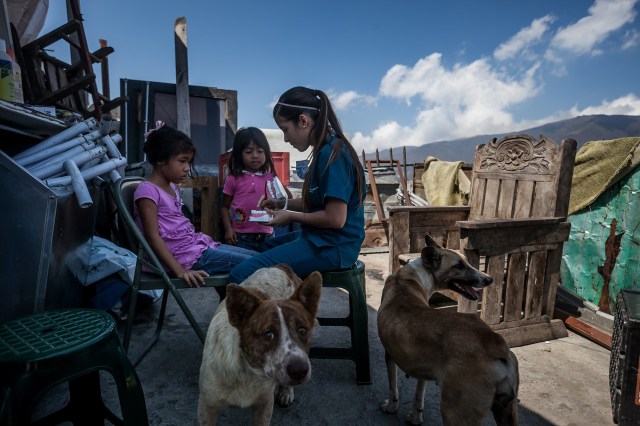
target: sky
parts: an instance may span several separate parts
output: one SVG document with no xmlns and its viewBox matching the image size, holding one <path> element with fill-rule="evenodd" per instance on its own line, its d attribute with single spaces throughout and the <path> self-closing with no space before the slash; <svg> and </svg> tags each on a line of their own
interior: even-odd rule
<svg viewBox="0 0 640 426">
<path fill-rule="evenodd" d="M 270 111 L 280 95 L 292 86 L 305 86 L 326 91 L 356 151 L 408 146 L 481 135 L 511 132 L 581 115 L 600 114 L 640 115 L 640 0 L 472 0 L 466 1 L 452 0 L 330 0 L 311 2 L 284 0 L 179 0 L 112 0 L 106 1 L 80 0 L 89 47 L 96 51 L 100 37 L 116 50 L 109 57 L 111 96 L 118 96 L 121 78 L 176 83 L 173 26 L 178 17 L 186 17 L 190 84 L 238 91 L 238 127 L 276 128 Z M 63 0 L 51 0 L 43 33 L 67 21 Z"/>
</svg>

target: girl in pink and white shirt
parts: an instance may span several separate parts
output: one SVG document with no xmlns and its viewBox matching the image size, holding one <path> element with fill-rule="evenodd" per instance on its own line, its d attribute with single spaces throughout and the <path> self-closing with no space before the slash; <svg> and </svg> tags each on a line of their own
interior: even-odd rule
<svg viewBox="0 0 640 426">
<path fill-rule="evenodd" d="M 264 251 L 264 242 L 273 236 L 273 227 L 249 220 L 252 210 L 262 210 L 259 206 L 260 199 L 265 195 L 265 186 L 267 181 L 272 181 L 276 175 L 269 145 L 265 135 L 260 129 L 253 127 L 239 129 L 235 136 L 231 157 L 229 163 L 229 175 L 225 178 L 222 201 L 222 220 L 225 230 L 225 242 L 259 252 Z"/>
</svg>

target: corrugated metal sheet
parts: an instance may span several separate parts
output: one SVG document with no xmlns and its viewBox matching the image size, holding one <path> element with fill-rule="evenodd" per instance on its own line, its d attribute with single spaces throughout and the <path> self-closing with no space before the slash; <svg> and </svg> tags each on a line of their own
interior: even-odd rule
<svg viewBox="0 0 640 426">
<path fill-rule="evenodd" d="M 561 283 L 564 288 L 585 300 L 599 306 L 601 311 L 609 313 L 615 312 L 614 307 L 616 296 L 622 288 L 640 290 L 639 244 L 640 240 L 640 168 L 636 169 L 626 176 L 598 197 L 590 206 L 568 217 L 572 225 L 569 240 L 564 245 L 561 269 Z"/>
</svg>

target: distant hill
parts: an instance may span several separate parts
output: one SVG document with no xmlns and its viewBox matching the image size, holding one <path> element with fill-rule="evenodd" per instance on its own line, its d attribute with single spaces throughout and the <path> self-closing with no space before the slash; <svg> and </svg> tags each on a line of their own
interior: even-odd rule
<svg viewBox="0 0 640 426">
<path fill-rule="evenodd" d="M 449 141 L 443 141 L 426 144 L 418 147 L 406 146 L 406 153 L 407 163 L 421 162 L 430 155 L 444 161 L 459 161 L 472 162 L 475 148 L 478 144 L 486 143 L 495 138 L 499 139 L 505 135 L 514 134 L 527 134 L 537 138 L 542 134 L 559 143 L 562 139 L 572 138 L 576 140 L 578 149 L 586 142 L 597 140 L 607 140 L 630 136 L 640 136 L 640 116 L 614 115 L 588 115 L 560 121 L 533 128 L 492 135 L 483 135 Z M 402 147 L 393 149 L 393 159 L 403 161 Z M 389 149 L 379 151 L 379 159 L 389 159 Z M 366 154 L 366 159 L 375 159 L 375 152 Z"/>
</svg>

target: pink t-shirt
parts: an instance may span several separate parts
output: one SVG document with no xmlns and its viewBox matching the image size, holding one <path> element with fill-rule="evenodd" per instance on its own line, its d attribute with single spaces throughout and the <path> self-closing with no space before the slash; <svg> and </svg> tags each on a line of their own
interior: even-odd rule
<svg viewBox="0 0 640 426">
<path fill-rule="evenodd" d="M 274 176 L 272 172 L 261 174 L 246 172 L 239 176 L 229 175 L 226 177 L 223 189 L 223 193 L 233 197 L 231 209 L 232 223 L 235 231 L 239 233 L 265 233 L 270 234 L 274 231 L 272 227 L 263 225 L 257 222 L 250 222 L 249 219 L 251 211 L 259 209 L 257 206 L 259 200 L 265 193 L 265 185 L 267 181 L 273 180 Z"/>
<path fill-rule="evenodd" d="M 221 244 L 216 242 L 209 236 L 199 232 L 195 232 L 195 227 L 184 215 L 181 210 L 182 203 L 177 186 L 170 184 L 175 193 L 175 198 L 151 182 L 143 181 L 137 188 L 134 194 L 134 216 L 139 229 L 143 229 L 136 201 L 142 198 L 150 199 L 157 205 L 159 233 L 176 260 L 189 270 L 198 260 L 204 251 L 209 247 L 215 248 Z"/>
</svg>

